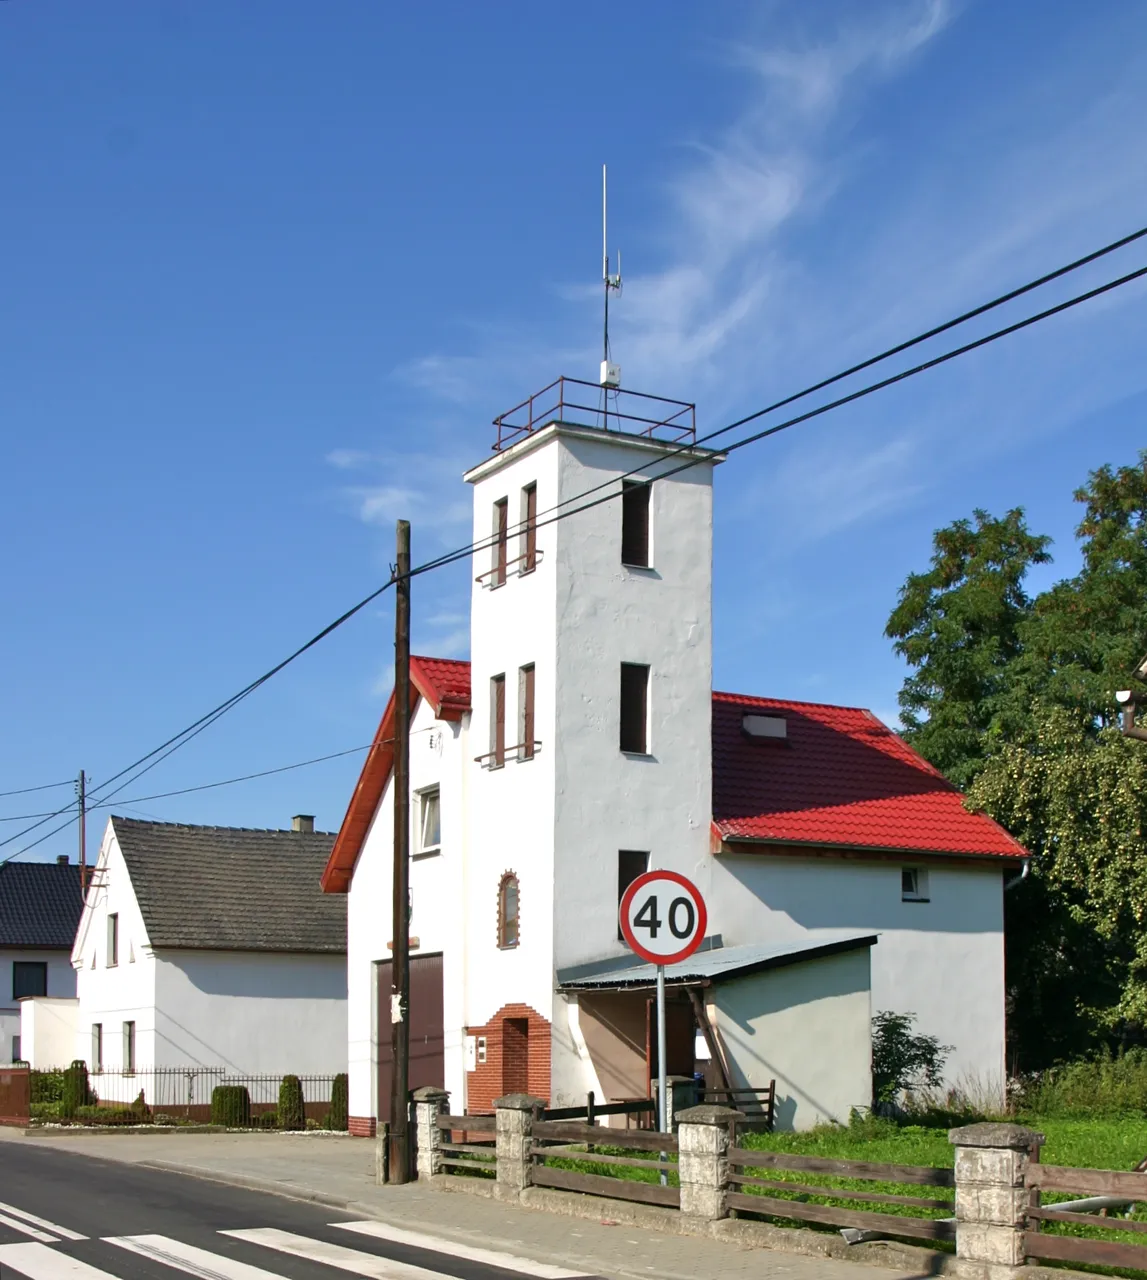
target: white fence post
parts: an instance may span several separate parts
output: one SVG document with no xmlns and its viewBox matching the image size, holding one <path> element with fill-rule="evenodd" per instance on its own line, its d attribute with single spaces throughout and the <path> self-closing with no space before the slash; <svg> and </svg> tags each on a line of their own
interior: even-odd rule
<svg viewBox="0 0 1147 1280">
<path fill-rule="evenodd" d="M 955 1145 L 956 1229 L 957 1251 L 962 1274 L 987 1280 L 1003 1280 L 1018 1275 L 1025 1262 L 1023 1239 L 1029 1196 L 1024 1184 L 1027 1165 L 1037 1155 L 1044 1136 L 1016 1123 L 980 1123 L 950 1130 L 949 1139 Z"/>
<path fill-rule="evenodd" d="M 699 1219 L 714 1220 L 725 1217 L 729 1170 L 730 1127 L 732 1122 L 744 1119 L 744 1113 L 720 1105 L 702 1104 L 677 1112 L 678 1166 L 681 1212 Z"/>
</svg>

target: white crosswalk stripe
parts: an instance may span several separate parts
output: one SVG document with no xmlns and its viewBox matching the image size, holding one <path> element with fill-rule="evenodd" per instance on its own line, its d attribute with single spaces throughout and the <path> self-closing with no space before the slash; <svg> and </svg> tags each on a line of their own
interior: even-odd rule
<svg viewBox="0 0 1147 1280">
<path fill-rule="evenodd" d="M 30 1237 L 34 1240 L 45 1243 L 58 1243 L 58 1238 L 29 1224 L 0 1213 L 0 1224 L 13 1230 Z"/>
<path fill-rule="evenodd" d="M 0 1202 L 0 1212 L 20 1219 L 54 1235 L 59 1238 L 78 1241 L 88 1238 L 83 1235 L 61 1226 L 13 1205 Z M 13 1225 L 6 1220 L 4 1225 Z"/>
<path fill-rule="evenodd" d="M 0 1272 L 7 1268 L 31 1280 L 118 1280 L 114 1276 L 43 1243 L 18 1243 L 0 1246 Z"/>
<path fill-rule="evenodd" d="M 256 1244 L 301 1258 L 335 1267 L 374 1280 L 441 1280 L 443 1273 L 332 1243 L 277 1229 L 226 1230 L 220 1233 L 237 1239 Z"/>
<path fill-rule="evenodd" d="M 247 1263 L 157 1234 L 103 1238 L 105 1242 L 190 1274 L 201 1280 L 283 1280 L 277 1274 Z"/>
<path fill-rule="evenodd" d="M 549 1264 L 537 1262 L 504 1252 L 452 1242 L 441 1238 L 374 1220 L 332 1223 L 332 1226 L 390 1242 L 433 1251 L 547 1280 L 575 1280 L 586 1275 L 584 1271 L 575 1271 Z"/>
</svg>

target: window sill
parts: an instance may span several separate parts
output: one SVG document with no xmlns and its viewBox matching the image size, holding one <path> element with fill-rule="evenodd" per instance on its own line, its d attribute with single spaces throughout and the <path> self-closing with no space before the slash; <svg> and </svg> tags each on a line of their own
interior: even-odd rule
<svg viewBox="0 0 1147 1280">
<path fill-rule="evenodd" d="M 118 962 L 110 962 L 104 967 L 111 969 L 118 968 Z"/>
<path fill-rule="evenodd" d="M 501 951 L 510 951 L 517 950 L 520 944 L 519 943 L 505 944 L 498 943 L 498 949 Z"/>
<path fill-rule="evenodd" d="M 646 751 L 637 751 L 621 748 L 620 753 L 623 757 L 636 760 L 654 760 L 653 753 Z"/>
<path fill-rule="evenodd" d="M 929 897 L 902 897 L 902 903 L 909 904 L 927 904 L 931 901 Z"/>
<path fill-rule="evenodd" d="M 441 847 L 434 847 L 428 849 L 422 850 L 412 855 L 412 860 L 421 860 L 439 856 L 441 855 Z"/>
<path fill-rule="evenodd" d="M 630 572 L 651 577 L 661 577 L 655 567 L 649 564 L 642 565 L 638 564 L 633 564 L 622 561 L 622 567 Z"/>
</svg>

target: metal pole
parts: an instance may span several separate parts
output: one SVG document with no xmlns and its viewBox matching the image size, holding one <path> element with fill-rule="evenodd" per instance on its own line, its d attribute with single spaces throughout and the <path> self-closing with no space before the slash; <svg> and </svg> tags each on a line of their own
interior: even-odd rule
<svg viewBox="0 0 1147 1280">
<path fill-rule="evenodd" d="M 663 965 L 657 965 L 657 1010 L 659 1114 L 659 1127 L 662 1132 L 670 1132 L 670 1115 L 667 1095 L 666 1042 L 665 1011 L 665 977 Z M 667 1185 L 667 1172 L 663 1167 L 660 1176 L 661 1185 Z M 666 1153 L 661 1152 L 658 1159 L 664 1164 L 666 1158 Z"/>
<path fill-rule="evenodd" d="M 392 1051 L 392 1082 L 389 1157 L 389 1173 L 391 1184 L 405 1184 L 410 1180 L 409 1107 L 409 831 L 410 631 L 410 523 L 399 519 L 396 530 L 395 701 L 393 787 L 393 814 L 394 818 L 392 924 L 393 953 L 391 1011 Z"/>
<path fill-rule="evenodd" d="M 79 856 L 81 899 L 86 901 L 86 782 L 85 771 L 81 769 L 79 773 L 77 792 L 78 796 L 79 840 Z"/>
</svg>

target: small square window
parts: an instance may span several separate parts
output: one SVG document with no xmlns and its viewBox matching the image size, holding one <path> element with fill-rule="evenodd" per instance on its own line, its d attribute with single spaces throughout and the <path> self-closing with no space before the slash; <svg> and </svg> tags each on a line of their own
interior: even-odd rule
<svg viewBox="0 0 1147 1280">
<path fill-rule="evenodd" d="M 43 997 L 47 995 L 47 963 L 42 961 L 14 961 L 13 966 L 13 1001 L 29 997 Z"/>
<path fill-rule="evenodd" d="M 440 793 L 438 787 L 421 792 L 419 796 L 419 854 L 439 853 L 441 841 L 440 816 Z"/>
<path fill-rule="evenodd" d="M 928 874 L 925 869 L 915 868 L 903 868 L 901 874 L 901 891 L 902 901 L 909 902 L 921 902 L 925 903 L 929 901 Z"/>
</svg>

